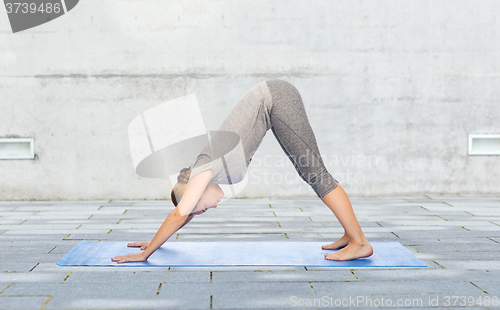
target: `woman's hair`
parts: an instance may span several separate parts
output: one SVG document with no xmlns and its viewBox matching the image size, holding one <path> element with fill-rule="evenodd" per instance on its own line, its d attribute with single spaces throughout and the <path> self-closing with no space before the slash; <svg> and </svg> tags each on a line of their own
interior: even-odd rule
<svg viewBox="0 0 500 310">
<path fill-rule="evenodd" d="M 171 199 L 175 207 L 176 206 L 177 206 L 181 199 L 185 191 L 191 172 L 190 166 L 189 168 L 182 168 L 177 178 L 177 182 L 173 187 L 171 193 Z"/>
</svg>

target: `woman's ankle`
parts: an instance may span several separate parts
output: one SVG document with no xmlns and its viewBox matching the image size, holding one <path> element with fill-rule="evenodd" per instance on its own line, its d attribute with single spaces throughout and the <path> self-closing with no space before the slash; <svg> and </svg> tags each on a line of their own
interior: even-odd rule
<svg viewBox="0 0 500 310">
<path fill-rule="evenodd" d="M 361 236 L 357 236 L 355 237 L 357 238 L 349 237 L 349 243 L 352 243 L 353 245 L 362 246 L 368 245 L 369 243 L 365 236 L 363 235 Z"/>
</svg>

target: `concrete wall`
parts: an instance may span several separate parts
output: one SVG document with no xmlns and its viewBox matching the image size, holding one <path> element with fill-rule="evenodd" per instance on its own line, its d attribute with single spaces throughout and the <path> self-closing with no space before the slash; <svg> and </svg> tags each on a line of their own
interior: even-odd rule
<svg viewBox="0 0 500 310">
<path fill-rule="evenodd" d="M 500 1 L 430 0 L 387 0 L 241 1 L 85 0 L 67 14 L 51 22 L 13 35 L 6 14 L 0 13 L 0 137 L 34 137 L 37 160 L 0 160 L 0 200 L 93 199 L 169 199 L 171 184 L 166 180 L 141 178 L 134 173 L 128 142 L 127 125 L 139 113 L 167 100 L 196 92 L 207 128 L 216 129 L 223 120 L 218 114 L 227 115 L 233 106 L 250 87 L 266 79 L 281 78 L 293 83 L 301 93 L 326 166 L 351 196 L 430 195 L 500 195 L 500 156 L 467 156 L 467 136 L 472 133 L 500 133 L 500 26 Z M 269 131 L 249 168 L 249 185 L 237 197 L 316 197 L 312 189 L 300 178 Z"/>
</svg>

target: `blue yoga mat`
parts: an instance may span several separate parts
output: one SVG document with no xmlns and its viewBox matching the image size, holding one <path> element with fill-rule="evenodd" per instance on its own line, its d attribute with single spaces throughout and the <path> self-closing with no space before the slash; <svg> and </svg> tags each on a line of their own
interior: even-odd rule
<svg viewBox="0 0 500 310">
<path fill-rule="evenodd" d="M 104 266 L 137 267 L 162 267 L 179 266 L 200 267 L 223 266 L 300 266 L 323 267 L 428 267 L 398 242 L 371 242 L 374 252 L 372 256 L 350 261 L 334 261 L 325 259 L 324 256 L 337 250 L 324 250 L 320 247 L 326 242 L 167 242 L 153 253 L 146 262 L 117 263 L 111 260 L 111 257 L 133 253 L 141 251 L 139 247 L 127 247 L 127 242 L 89 241 L 84 240 L 57 262 L 58 266 Z"/>
</svg>

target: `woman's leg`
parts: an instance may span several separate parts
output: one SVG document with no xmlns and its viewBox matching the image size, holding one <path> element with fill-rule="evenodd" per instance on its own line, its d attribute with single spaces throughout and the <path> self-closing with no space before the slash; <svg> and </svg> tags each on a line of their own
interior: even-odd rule
<svg viewBox="0 0 500 310">
<path fill-rule="evenodd" d="M 344 228 L 345 235 L 334 243 L 324 246 L 323 249 L 334 249 L 347 246 L 341 250 L 324 256 L 325 258 L 335 260 L 349 260 L 369 256 L 373 253 L 372 248 L 363 233 L 355 216 L 348 198 L 344 190 L 327 170 L 323 162 L 299 92 L 292 84 L 279 79 L 266 81 L 272 96 L 272 106 L 270 118 L 272 125 L 271 129 L 282 149 L 290 159 L 301 178 L 311 186 L 315 192 L 332 211 Z"/>
</svg>

